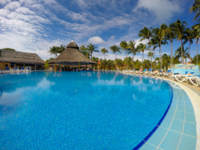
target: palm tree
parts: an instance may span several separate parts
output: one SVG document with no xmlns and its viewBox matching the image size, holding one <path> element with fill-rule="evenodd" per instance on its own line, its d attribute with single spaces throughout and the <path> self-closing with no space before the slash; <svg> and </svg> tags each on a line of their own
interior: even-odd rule
<svg viewBox="0 0 200 150">
<path fill-rule="evenodd" d="M 125 52 L 125 59 L 126 57 L 126 51 L 128 47 L 128 45 L 126 41 L 121 41 L 120 46 L 123 52 L 124 50 Z M 127 65 L 125 61 L 126 67 L 127 69 Z"/>
<path fill-rule="evenodd" d="M 149 43 L 152 36 L 152 26 L 149 30 L 147 27 L 145 27 L 141 30 L 140 31 L 138 36 L 143 38 L 139 41 L 142 41 L 146 39 L 149 40 Z M 152 66 L 152 57 L 151 59 L 151 68 Z M 151 48 L 151 45 L 150 46 Z"/>
<path fill-rule="evenodd" d="M 163 54 L 162 59 L 162 63 L 164 67 L 166 67 L 167 70 L 169 65 L 170 65 L 171 57 L 166 54 Z M 173 59 L 173 58 L 172 57 L 172 59 Z"/>
<path fill-rule="evenodd" d="M 152 58 L 156 58 L 154 57 L 154 53 L 153 52 L 149 52 L 148 54 L 148 58 L 151 58 L 151 69 L 152 67 Z"/>
<path fill-rule="evenodd" d="M 185 60 L 186 63 L 186 59 L 189 58 L 188 48 L 184 49 L 184 45 L 181 50 L 181 47 L 178 48 L 175 52 L 175 59 L 183 58 L 181 59 Z M 182 63 L 183 63 L 183 62 L 182 61 Z"/>
<path fill-rule="evenodd" d="M 66 48 L 67 47 L 61 44 L 61 46 L 59 48 L 59 53 L 62 53 Z"/>
<path fill-rule="evenodd" d="M 87 47 L 87 49 L 90 53 L 92 59 L 92 53 L 94 52 L 98 52 L 100 51 L 95 49 L 98 47 L 92 44 L 89 44 Z"/>
<path fill-rule="evenodd" d="M 55 46 L 52 47 L 51 46 L 49 51 L 50 55 L 54 54 L 56 57 L 59 52 L 59 47 Z"/>
<path fill-rule="evenodd" d="M 80 51 L 88 58 L 90 58 L 90 52 L 86 49 L 88 48 L 83 45 L 82 44 L 79 48 Z"/>
<path fill-rule="evenodd" d="M 171 46 L 171 68 L 173 64 L 173 46 L 172 43 L 174 38 L 175 40 L 176 36 L 174 32 L 174 28 L 173 30 L 174 25 L 172 24 L 170 24 L 169 27 L 168 27 L 162 31 L 162 37 L 164 38 L 165 37 L 170 40 Z"/>
<path fill-rule="evenodd" d="M 116 52 L 119 52 L 120 54 L 120 47 L 115 45 L 114 45 L 110 47 L 110 51 L 111 49 L 114 55 L 115 53 L 115 60 L 116 58 Z"/>
<path fill-rule="evenodd" d="M 134 67 L 134 55 L 136 55 L 137 51 L 136 47 L 136 43 L 133 41 L 129 41 L 128 46 L 128 54 L 132 53 L 133 55 L 133 60 L 132 58 L 133 64 Z"/>
<path fill-rule="evenodd" d="M 173 24 L 174 28 L 173 29 L 177 35 L 177 40 L 179 41 L 180 39 L 181 43 L 181 50 L 183 54 L 183 45 L 182 40 L 184 36 L 185 36 L 187 23 L 185 21 L 181 22 L 182 21 L 178 20 Z M 182 53 L 182 64 L 184 60 L 183 55 Z"/>
<path fill-rule="evenodd" d="M 197 60 L 196 64 L 198 64 L 198 43 L 200 36 L 200 26 L 198 23 L 196 26 L 195 24 L 192 28 L 194 31 L 194 37 L 196 40 L 197 56 L 197 59 L 195 60 Z"/>
<path fill-rule="evenodd" d="M 163 30 L 164 30 L 168 27 L 167 26 L 166 24 L 163 24 L 159 27 L 161 28 L 157 28 L 153 29 L 153 36 L 152 37 L 156 43 L 156 45 L 154 47 L 155 50 L 158 46 L 159 48 L 160 62 L 160 69 L 162 69 L 162 52 L 161 45 L 165 45 L 167 42 L 166 43 L 167 38 L 162 36 Z"/>
<path fill-rule="evenodd" d="M 116 59 L 115 61 L 118 68 L 122 69 L 123 63 L 124 62 L 120 59 Z"/>
<path fill-rule="evenodd" d="M 141 43 L 137 46 L 138 52 L 143 52 L 142 60 L 142 64 L 143 64 L 144 58 L 144 51 L 149 49 L 147 48 L 146 44 Z"/>
<path fill-rule="evenodd" d="M 196 12 L 195 18 L 192 20 L 196 20 L 200 15 L 200 0 L 195 0 L 194 4 L 193 5 L 190 9 L 190 14 L 192 12 Z"/>
<path fill-rule="evenodd" d="M 148 48 L 152 47 L 153 45 L 153 49 L 151 49 L 151 53 L 154 53 L 152 55 L 156 54 L 155 53 L 155 51 L 156 47 L 155 47 L 157 43 L 155 39 L 153 38 L 151 38 L 147 44 L 149 45 Z M 152 66 L 152 56 L 151 58 L 151 68 Z M 155 57 L 154 56 L 154 58 L 155 58 Z"/>
<path fill-rule="evenodd" d="M 186 30 L 186 34 L 183 38 L 185 41 L 182 43 L 184 44 L 188 42 L 189 42 L 189 47 L 188 51 L 189 51 L 190 60 L 192 60 L 190 53 L 190 46 L 193 42 L 193 40 L 195 37 L 195 31 L 188 28 Z"/>
<path fill-rule="evenodd" d="M 105 53 L 108 53 L 108 50 L 106 48 L 102 48 L 104 49 L 101 49 L 102 54 L 103 52 L 104 58 L 105 60 Z"/>
</svg>

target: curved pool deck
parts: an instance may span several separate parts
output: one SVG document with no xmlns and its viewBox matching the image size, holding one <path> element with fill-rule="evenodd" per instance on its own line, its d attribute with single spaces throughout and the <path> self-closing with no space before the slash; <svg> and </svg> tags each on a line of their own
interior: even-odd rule
<svg viewBox="0 0 200 150">
<path fill-rule="evenodd" d="M 143 141 L 139 147 L 140 150 L 195 150 L 199 150 L 200 148 L 200 95 L 191 89 L 184 85 L 176 82 L 160 78 L 156 78 L 159 80 L 164 80 L 169 83 L 173 90 L 173 97 L 171 105 L 161 124 L 157 126 L 157 129 L 148 137 L 146 141 Z M 130 74 L 128 75 L 132 75 L 134 74 Z M 137 148 L 134 149 L 138 149 L 138 146 Z"/>
</svg>

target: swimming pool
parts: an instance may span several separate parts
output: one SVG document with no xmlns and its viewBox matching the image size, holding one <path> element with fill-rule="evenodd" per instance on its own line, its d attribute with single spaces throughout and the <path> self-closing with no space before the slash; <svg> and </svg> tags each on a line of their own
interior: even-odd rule
<svg viewBox="0 0 200 150">
<path fill-rule="evenodd" d="M 34 72 L 26 74 L 8 74 L 0 75 L 0 146 L 4 149 L 94 149 L 132 149 L 138 145 L 154 128 L 163 116 L 171 101 L 172 95 L 171 87 L 164 81 L 144 77 L 130 76 L 113 72 L 96 72 L 85 71 L 81 72 Z"/>
</svg>

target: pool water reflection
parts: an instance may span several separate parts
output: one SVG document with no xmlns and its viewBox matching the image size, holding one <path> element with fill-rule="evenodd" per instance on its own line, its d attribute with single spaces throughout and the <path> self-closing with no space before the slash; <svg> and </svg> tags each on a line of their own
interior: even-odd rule
<svg viewBox="0 0 200 150">
<path fill-rule="evenodd" d="M 149 78 L 125 75 L 113 72 L 90 72 L 64 72 L 58 73 L 42 72 L 38 72 L 26 74 L 14 74 L 0 75 L 0 146 L 4 149 L 94 149 L 132 149 L 140 143 L 151 131 L 155 127 L 162 117 L 170 103 L 172 92 L 170 87 L 166 82 Z"/>
</svg>

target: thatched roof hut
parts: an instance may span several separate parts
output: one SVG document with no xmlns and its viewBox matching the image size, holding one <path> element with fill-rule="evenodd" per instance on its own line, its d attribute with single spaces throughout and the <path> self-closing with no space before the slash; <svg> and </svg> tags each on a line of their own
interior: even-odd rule
<svg viewBox="0 0 200 150">
<path fill-rule="evenodd" d="M 80 62 L 80 65 L 92 64 L 96 64 L 97 63 L 89 59 L 81 52 L 80 51 L 78 45 L 73 41 L 67 45 L 66 50 L 61 53 L 58 57 L 53 60 L 49 61 L 49 64 L 55 64 L 55 63 L 60 64 L 67 65 L 65 64 L 70 65 L 78 65 Z"/>
<path fill-rule="evenodd" d="M 7 62 L 11 63 L 24 64 L 42 65 L 44 65 L 44 61 L 35 53 L 29 53 L 14 51 L 4 50 L 0 50 L 1 51 L 0 62 Z"/>
</svg>

